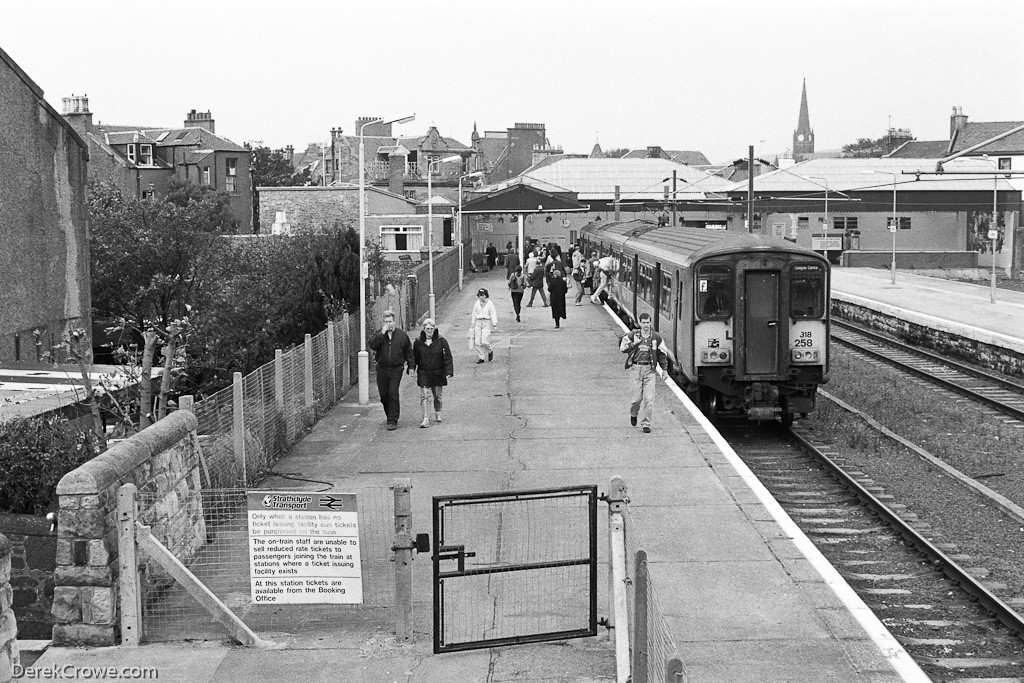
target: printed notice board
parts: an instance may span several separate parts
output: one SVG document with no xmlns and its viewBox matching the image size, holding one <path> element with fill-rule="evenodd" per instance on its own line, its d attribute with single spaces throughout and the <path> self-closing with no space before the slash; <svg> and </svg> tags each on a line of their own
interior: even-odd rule
<svg viewBox="0 0 1024 683">
<path fill-rule="evenodd" d="M 334 603 L 345 604 L 362 604 L 362 589 L 356 494 L 254 491 L 248 494 L 248 511 L 251 593 L 254 604 Z"/>
</svg>

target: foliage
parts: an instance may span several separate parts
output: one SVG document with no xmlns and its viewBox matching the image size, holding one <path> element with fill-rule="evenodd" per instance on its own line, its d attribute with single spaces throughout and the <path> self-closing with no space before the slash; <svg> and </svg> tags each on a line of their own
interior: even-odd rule
<svg viewBox="0 0 1024 683">
<path fill-rule="evenodd" d="M 98 454 L 97 440 L 93 432 L 72 430 L 66 419 L 50 415 L 26 418 L 15 418 L 0 424 L 0 510 L 22 514 L 40 514 L 46 511 L 53 501 L 57 484 L 62 476 Z"/>
<path fill-rule="evenodd" d="M 627 154 L 631 151 L 629 148 L 614 148 L 603 151 L 603 158 L 621 158 Z"/>
<path fill-rule="evenodd" d="M 880 158 L 889 151 L 887 147 L 887 139 L 883 137 L 878 139 L 859 138 L 857 142 L 848 144 L 843 146 L 841 154 L 842 158 Z"/>
<path fill-rule="evenodd" d="M 297 173 L 281 149 L 273 150 L 258 143 L 246 143 L 245 147 L 250 151 L 252 166 L 252 179 L 254 187 L 305 186 L 311 184 L 310 170 L 307 168 Z"/>
</svg>

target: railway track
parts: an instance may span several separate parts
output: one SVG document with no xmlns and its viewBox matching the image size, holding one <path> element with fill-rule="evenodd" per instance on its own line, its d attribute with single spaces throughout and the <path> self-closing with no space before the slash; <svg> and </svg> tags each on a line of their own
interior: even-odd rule
<svg viewBox="0 0 1024 683">
<path fill-rule="evenodd" d="M 955 547 L 930 537 L 930 529 L 859 472 L 846 470 L 842 459 L 799 429 L 792 430 L 792 437 L 777 429 L 764 429 L 746 422 L 722 420 L 718 426 L 723 435 L 781 505 L 934 681 L 1024 680 L 1024 620 L 984 585 L 987 569 L 973 566 L 970 557 L 959 554 Z"/>
<path fill-rule="evenodd" d="M 832 339 L 871 358 L 891 364 L 906 372 L 953 392 L 967 397 L 1003 414 L 1024 425 L 1024 385 L 987 372 L 983 370 L 900 342 L 863 328 L 833 318 L 832 323 Z"/>
</svg>

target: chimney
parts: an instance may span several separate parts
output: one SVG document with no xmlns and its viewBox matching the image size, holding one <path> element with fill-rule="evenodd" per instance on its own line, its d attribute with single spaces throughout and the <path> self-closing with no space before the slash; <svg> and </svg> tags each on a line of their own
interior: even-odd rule
<svg viewBox="0 0 1024 683">
<path fill-rule="evenodd" d="M 184 127 L 188 128 L 193 127 L 197 127 L 202 128 L 211 133 L 215 133 L 215 123 L 209 111 L 205 112 L 198 112 L 194 109 L 188 113 L 184 122 Z"/>
<path fill-rule="evenodd" d="M 961 133 L 967 122 L 968 117 L 962 114 L 962 109 L 959 105 L 952 108 L 952 113 L 950 121 L 950 139 L 951 141 Z"/>
<path fill-rule="evenodd" d="M 404 196 L 404 177 L 407 163 L 407 159 L 410 151 L 400 144 L 389 155 L 388 186 L 389 192 L 400 196 Z"/>
<path fill-rule="evenodd" d="M 87 95 L 81 96 L 73 96 L 62 98 L 63 108 L 63 116 L 77 133 L 84 137 L 86 133 L 91 132 L 93 128 L 92 113 L 89 111 Z"/>
<path fill-rule="evenodd" d="M 290 144 L 285 147 L 285 157 L 292 168 L 294 168 L 294 147 Z"/>
<path fill-rule="evenodd" d="M 662 148 L 659 146 L 647 146 L 647 158 L 662 158 L 664 154 Z"/>
</svg>

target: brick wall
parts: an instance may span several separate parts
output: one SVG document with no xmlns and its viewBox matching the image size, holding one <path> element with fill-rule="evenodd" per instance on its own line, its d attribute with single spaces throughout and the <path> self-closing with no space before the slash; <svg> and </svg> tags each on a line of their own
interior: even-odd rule
<svg viewBox="0 0 1024 683">
<path fill-rule="evenodd" d="M 125 483 L 135 483 L 140 493 L 155 502 L 141 520 L 152 527 L 154 533 L 179 559 L 186 560 L 205 542 L 206 532 L 200 495 L 199 446 L 194 433 L 198 422 L 192 413 L 180 410 L 65 475 L 58 484 L 59 510 L 53 614 L 55 622 L 52 636 L 55 645 L 114 645 L 119 637 L 117 580 L 118 576 L 116 510 L 118 489 Z"/>
<path fill-rule="evenodd" d="M 0 534 L 0 683 L 8 683 L 12 678 L 12 669 L 19 664 L 19 655 L 16 638 L 17 632 L 17 626 L 12 608 L 12 588 L 10 584 L 11 560 L 11 547 L 6 537 Z"/>
</svg>

